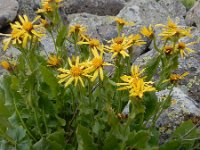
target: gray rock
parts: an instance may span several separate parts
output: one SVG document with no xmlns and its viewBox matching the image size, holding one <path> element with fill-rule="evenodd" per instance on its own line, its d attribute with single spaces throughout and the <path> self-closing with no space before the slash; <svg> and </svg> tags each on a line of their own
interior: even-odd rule
<svg viewBox="0 0 200 150">
<path fill-rule="evenodd" d="M 112 18 L 108 16 L 99 16 L 86 13 L 79 13 L 81 14 L 76 14 L 68 15 L 68 19 L 70 23 L 70 25 L 76 24 L 80 24 L 87 27 L 88 31 L 88 33 L 91 37 L 100 39 L 104 40 L 108 40 L 116 36 L 117 36 L 117 34 L 116 27 L 114 26 Z"/>
<path fill-rule="evenodd" d="M 132 21 L 140 25 L 145 25 L 161 23 L 166 22 L 166 18 L 169 16 L 168 11 L 167 11 L 158 3 L 154 0 L 139 0 L 141 1 L 135 0 L 131 0 L 119 13 L 117 16 L 123 18 L 127 20 Z"/>
<path fill-rule="evenodd" d="M 114 15 L 118 14 L 119 11 L 124 7 L 125 1 L 126 0 L 65 0 L 63 3 L 63 8 L 65 13 L 67 14 L 80 13 L 84 12 L 88 13 L 95 14 L 103 16 L 108 15 Z"/>
<path fill-rule="evenodd" d="M 15 0 L 1 0 L 0 3 L 0 30 L 3 27 L 7 26 L 8 24 L 14 20 L 17 14 L 17 13 L 19 6 L 17 1 Z"/>
<path fill-rule="evenodd" d="M 162 144 L 163 140 L 165 141 L 172 132 L 176 128 L 184 121 L 188 120 L 189 119 L 194 120 L 194 124 L 196 118 L 200 118 L 200 108 L 197 103 L 180 89 L 178 88 L 174 88 L 172 94 L 172 101 L 173 99 L 174 103 L 172 103 L 170 107 L 162 112 L 156 123 L 156 127 L 159 128 L 160 133 L 161 133 L 160 141 Z M 156 95 L 160 98 L 164 96 L 166 97 L 168 95 L 169 91 L 170 90 L 162 90 L 164 91 L 157 92 Z M 129 108 L 130 102 L 128 102 L 122 113 L 127 114 L 129 113 Z"/>
<path fill-rule="evenodd" d="M 159 2 L 158 2 L 161 6 L 167 10 L 169 11 L 167 12 L 171 15 L 169 16 L 178 17 L 184 17 L 186 14 L 186 9 L 184 5 L 182 4 L 180 0 L 159 0 Z"/>
<path fill-rule="evenodd" d="M 200 35 L 200 31 L 196 28 L 197 29 L 194 29 L 192 33 L 193 35 L 193 37 L 191 38 L 186 38 L 182 40 L 186 43 L 188 43 L 193 41 L 197 41 L 198 43 L 194 45 L 192 45 L 189 47 L 196 51 L 195 52 L 190 54 L 190 55 L 183 60 L 184 59 L 180 59 L 179 62 L 179 67 L 178 72 L 181 73 L 187 71 L 190 73 L 189 75 L 185 77 L 185 79 L 180 83 L 183 87 L 184 85 L 186 89 L 188 89 L 189 96 L 190 96 L 200 104 L 200 77 L 199 79 L 200 73 L 200 65 L 199 67 L 200 61 L 200 44 L 199 40 Z"/>
<path fill-rule="evenodd" d="M 156 123 L 157 128 L 158 127 L 161 134 L 160 141 L 162 143 L 165 141 L 174 130 L 176 128 L 184 121 L 190 119 L 196 123 L 196 118 L 200 118 L 200 108 L 197 103 L 180 89 L 178 88 L 174 88 L 172 94 L 172 98 L 175 103 L 171 104 L 171 106 L 161 114 Z M 169 91 L 168 90 L 164 90 L 157 93 L 158 96 L 160 97 L 168 95 Z"/>
<path fill-rule="evenodd" d="M 26 15 L 31 19 L 32 19 L 36 16 L 35 9 L 34 11 L 35 5 L 34 0 L 17 0 L 19 4 L 19 9 L 18 14 L 21 15 Z"/>
<path fill-rule="evenodd" d="M 200 0 L 198 0 L 194 6 L 187 12 L 185 20 L 186 20 L 186 24 L 190 26 L 197 26 L 200 30 L 200 8 L 199 10 L 200 6 Z"/>
</svg>

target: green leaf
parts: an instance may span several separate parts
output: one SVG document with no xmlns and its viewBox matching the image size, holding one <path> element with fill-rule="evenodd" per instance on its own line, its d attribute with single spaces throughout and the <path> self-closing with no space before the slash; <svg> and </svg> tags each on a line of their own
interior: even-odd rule
<svg viewBox="0 0 200 150">
<path fill-rule="evenodd" d="M 50 145 L 49 145 L 47 140 L 44 138 L 41 139 L 36 143 L 33 145 L 33 150 L 49 150 L 50 149 Z"/>
<path fill-rule="evenodd" d="M 78 150 L 95 150 L 97 149 L 97 145 L 95 143 L 94 145 L 94 140 L 90 133 L 90 130 L 88 128 L 84 127 L 81 125 L 80 124 L 77 128 L 76 134 L 78 145 Z"/>
<path fill-rule="evenodd" d="M 198 129 L 193 127 L 196 125 L 193 124 L 191 120 L 187 120 L 189 121 L 184 122 L 180 125 L 181 126 L 177 128 L 172 135 L 172 138 L 178 138 L 182 137 L 189 138 L 196 138 L 200 136 L 200 133 Z"/>
<path fill-rule="evenodd" d="M 157 57 L 150 60 L 147 64 L 145 71 L 145 75 L 147 76 L 146 80 L 148 81 L 152 79 L 153 75 L 155 75 L 156 72 L 160 62 L 161 58 L 160 54 L 158 57 L 157 55 Z"/>
<path fill-rule="evenodd" d="M 67 29 L 66 26 L 62 25 L 64 26 L 61 26 L 61 28 L 59 32 L 58 33 L 56 41 L 56 45 L 59 47 L 62 47 L 64 42 L 66 38 L 67 33 Z"/>
<path fill-rule="evenodd" d="M 58 83 L 56 77 L 52 74 L 54 73 L 46 68 L 48 67 L 42 66 L 41 65 L 40 69 L 44 82 L 50 87 L 52 95 L 55 96 L 56 96 L 59 91 L 58 88 Z"/>
<path fill-rule="evenodd" d="M 5 104 L 6 106 L 11 105 L 12 105 L 12 91 L 10 87 L 10 86 L 12 83 L 11 84 L 11 80 L 10 76 L 3 76 L 0 81 L 1 82 L 0 87 L 4 93 L 4 98 L 5 96 L 4 101 L 5 99 Z"/>
<path fill-rule="evenodd" d="M 172 140 L 166 143 L 160 147 L 160 150 L 179 150 L 181 146 L 181 141 L 179 140 Z"/>
<path fill-rule="evenodd" d="M 144 100 L 145 108 L 144 119 L 147 120 L 153 115 L 158 106 L 158 99 L 155 93 L 153 92 L 146 92 L 143 99 Z"/>
<path fill-rule="evenodd" d="M 13 139 L 18 142 L 19 142 L 26 136 L 26 132 L 23 128 L 22 126 L 18 126 L 20 127 L 16 127 L 10 128 L 8 129 L 7 134 Z"/>
<path fill-rule="evenodd" d="M 104 142 L 103 149 L 104 150 L 116 150 L 120 149 L 120 145 L 118 144 L 120 144 L 120 140 L 116 138 L 117 137 L 112 134 L 108 134 Z"/>
<path fill-rule="evenodd" d="M 133 132 L 129 134 L 128 141 L 127 140 L 127 145 L 131 147 L 132 148 L 134 148 L 138 150 L 142 150 L 148 147 L 148 142 L 150 138 L 150 135 L 148 131 L 140 130 L 142 131 L 140 131 L 136 133 Z"/>
<path fill-rule="evenodd" d="M 47 137 L 47 140 L 56 142 L 58 144 L 64 148 L 66 144 L 65 137 L 64 138 L 65 132 L 64 130 L 60 130 L 58 131 L 57 131 L 51 134 Z"/>
</svg>

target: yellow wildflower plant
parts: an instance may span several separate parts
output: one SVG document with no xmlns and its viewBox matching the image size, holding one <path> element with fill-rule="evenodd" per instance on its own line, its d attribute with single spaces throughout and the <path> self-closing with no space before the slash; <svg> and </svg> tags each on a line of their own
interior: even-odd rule
<svg viewBox="0 0 200 150">
<path fill-rule="evenodd" d="M 17 28 L 13 28 L 11 23 L 11 27 L 12 29 L 11 34 L 4 34 L 0 33 L 1 36 L 5 36 L 9 38 L 5 38 L 3 41 L 3 49 L 5 52 L 8 48 L 10 44 L 15 45 L 17 44 L 20 45 L 22 44 L 22 42 L 24 31 Z"/>
<path fill-rule="evenodd" d="M 180 43 L 176 44 L 176 50 L 180 53 L 181 57 L 182 58 L 183 58 L 189 54 L 194 52 L 195 51 L 188 47 L 189 46 L 195 44 L 196 44 L 196 42 L 192 42 L 188 43 L 187 44 L 183 42 L 178 42 Z"/>
<path fill-rule="evenodd" d="M 190 37 L 192 36 L 190 32 L 191 32 L 191 28 L 186 28 L 179 26 L 175 23 L 171 20 L 173 19 L 168 18 L 168 22 L 167 25 L 161 24 L 157 24 L 156 27 L 162 27 L 162 33 L 158 34 L 158 35 L 163 37 L 163 41 L 164 40 L 172 38 L 179 38 L 187 36 Z"/>
<path fill-rule="evenodd" d="M 59 79 L 58 83 L 61 83 L 66 82 L 65 85 L 65 87 L 68 87 L 74 80 L 74 84 L 76 87 L 79 81 L 82 87 L 84 87 L 85 86 L 82 78 L 85 77 L 89 77 L 89 76 L 86 71 L 85 68 L 85 66 L 80 64 L 79 59 L 79 57 L 76 57 L 76 60 L 75 64 L 72 64 L 72 62 L 70 58 L 68 58 L 68 62 L 70 67 L 70 69 L 59 68 L 58 71 L 62 73 L 57 76 Z"/>
<path fill-rule="evenodd" d="M 180 75 L 181 74 L 171 74 L 170 77 L 169 81 L 173 83 L 175 83 L 180 80 L 184 79 L 185 76 L 189 75 L 189 72 L 186 72 Z"/>
<path fill-rule="evenodd" d="M 37 13 L 50 13 L 54 11 L 55 11 L 56 8 L 60 7 L 60 5 L 58 5 L 59 3 L 63 1 L 64 0 L 43 0 L 42 3 L 42 8 L 37 10 Z"/>
<path fill-rule="evenodd" d="M 164 52 L 166 55 L 173 54 L 174 50 L 173 46 L 169 45 L 165 45 L 167 46 L 164 46 L 163 51 L 164 49 Z"/>
<path fill-rule="evenodd" d="M 117 25 L 121 27 L 126 26 L 134 26 L 134 22 L 128 22 L 121 18 L 115 17 L 113 17 L 114 21 L 118 24 Z"/>
<path fill-rule="evenodd" d="M 83 35 L 86 31 L 87 30 L 86 27 L 83 26 L 79 24 L 74 24 L 76 25 L 73 25 L 69 27 L 69 31 L 68 36 L 70 36 L 74 34 L 77 35 L 75 34 L 79 35 Z"/>
<path fill-rule="evenodd" d="M 116 83 L 117 86 L 125 86 L 117 89 L 120 90 L 129 90 L 130 96 L 142 98 L 145 92 L 149 91 L 153 91 L 157 90 L 153 87 L 152 86 L 153 82 L 149 81 L 150 82 L 145 82 L 144 79 L 145 77 L 142 78 L 140 77 L 141 75 L 144 71 L 144 69 L 140 71 L 138 66 L 132 66 L 131 69 L 131 74 L 133 75 L 129 76 L 125 75 L 121 76 L 121 80 L 125 82 L 123 83 Z"/>
<path fill-rule="evenodd" d="M 152 25 L 149 25 L 149 27 L 145 27 L 145 26 L 141 28 L 140 33 L 141 31 L 141 34 L 149 38 L 153 38 L 154 36 L 154 31 Z"/>
<path fill-rule="evenodd" d="M 25 14 L 23 17 L 19 15 L 19 18 L 20 22 L 16 21 L 15 24 L 12 24 L 12 28 L 22 30 L 23 32 L 23 36 L 21 37 L 22 39 L 22 46 L 25 47 L 27 46 L 28 40 L 32 40 L 33 38 L 37 38 L 39 40 L 44 36 L 43 29 L 42 30 L 41 25 L 35 24 L 40 18 L 40 16 L 38 16 L 32 21 L 30 21 L 28 17 Z"/>
<path fill-rule="evenodd" d="M 112 59 L 118 56 L 118 55 L 122 55 L 123 58 L 128 57 L 129 57 L 129 55 L 127 51 L 128 48 L 132 46 L 132 44 L 126 43 L 116 44 L 118 43 L 115 43 L 111 44 L 112 45 L 106 47 L 106 48 L 109 52 L 113 53 L 111 59 Z"/>
<path fill-rule="evenodd" d="M 100 55 L 97 50 L 93 49 L 92 51 L 94 58 L 93 56 L 92 60 L 87 63 L 88 68 L 87 66 L 86 71 L 87 72 L 93 72 L 93 75 L 91 79 L 92 82 L 95 81 L 95 80 L 98 76 L 99 75 L 101 80 L 103 81 L 104 77 L 103 69 L 105 66 L 109 66 L 112 65 L 112 64 L 105 62 L 103 58 L 103 51 L 100 52 Z"/>
<path fill-rule="evenodd" d="M 4 67 L 4 69 L 9 71 L 11 68 L 10 63 L 7 61 L 1 61 L 1 65 L 3 69 Z"/>
<path fill-rule="evenodd" d="M 93 50 L 93 49 L 96 50 L 102 50 L 102 46 L 99 40 L 94 38 L 90 38 L 84 37 L 83 38 L 84 41 L 80 41 L 76 43 L 79 45 L 89 45 L 90 49 Z"/>
<path fill-rule="evenodd" d="M 145 44 L 147 43 L 143 40 L 142 40 L 140 35 L 138 34 L 134 35 L 132 34 L 128 36 L 128 41 L 131 45 L 132 44 L 136 46 L 140 46 Z"/>
<path fill-rule="evenodd" d="M 46 66 L 53 66 L 51 67 L 58 66 L 60 64 L 61 58 L 56 56 L 57 55 L 50 55 L 47 62 L 49 64 Z"/>
</svg>

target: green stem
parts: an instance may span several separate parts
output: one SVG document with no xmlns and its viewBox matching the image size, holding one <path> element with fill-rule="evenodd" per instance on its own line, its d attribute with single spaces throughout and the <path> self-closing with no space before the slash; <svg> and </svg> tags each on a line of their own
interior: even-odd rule
<svg viewBox="0 0 200 150">
<path fill-rule="evenodd" d="M 35 138 L 28 129 L 23 120 L 18 109 L 16 105 L 16 102 L 14 98 L 14 104 L 15 110 L 22 124 L 22 125 L 26 130 L 28 135 L 35 141 L 37 141 Z"/>
<path fill-rule="evenodd" d="M 40 136 L 42 137 L 42 134 L 40 129 L 39 124 L 37 113 L 34 107 L 33 106 L 34 117 L 38 130 Z"/>
</svg>

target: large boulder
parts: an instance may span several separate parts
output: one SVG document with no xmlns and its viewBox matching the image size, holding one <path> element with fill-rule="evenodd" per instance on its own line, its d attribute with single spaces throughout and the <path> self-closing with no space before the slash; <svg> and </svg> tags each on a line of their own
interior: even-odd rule
<svg viewBox="0 0 200 150">
<path fill-rule="evenodd" d="M 165 141 L 169 136 L 182 122 L 187 120 L 190 119 L 192 120 L 194 124 L 196 124 L 200 118 L 200 109 L 197 103 L 185 93 L 185 92 L 178 88 L 174 88 L 172 94 L 172 100 L 173 102 L 170 107 L 161 114 L 156 124 L 159 129 L 161 133 L 161 143 Z M 160 97 L 167 96 L 169 92 L 169 90 L 165 90 L 157 93 L 158 96 Z"/>
<path fill-rule="evenodd" d="M 35 9 L 35 5 L 34 0 L 17 0 L 19 4 L 19 8 L 18 15 L 26 15 L 31 19 L 32 19 L 36 16 Z"/>
<path fill-rule="evenodd" d="M 176 14 L 172 12 L 170 13 L 169 14 L 171 7 L 168 7 L 167 8 L 167 3 L 162 3 L 160 4 L 154 0 L 139 0 L 141 1 L 135 0 L 131 0 L 119 13 L 117 16 L 123 18 L 124 18 L 130 21 L 136 22 L 136 24 L 147 25 L 152 24 L 154 25 L 160 23 L 166 23 L 168 17 L 173 17 L 171 18 L 179 17 L 181 16 L 174 15 Z M 170 4 L 170 6 L 174 5 L 172 4 Z"/>
<path fill-rule="evenodd" d="M 181 18 L 185 16 L 186 14 L 186 9 L 185 7 L 180 0 L 159 0 L 159 2 L 158 2 L 161 6 L 167 10 L 170 15 L 170 16 L 175 17 L 179 17 Z"/>
<path fill-rule="evenodd" d="M 67 14 L 80 13 L 84 12 L 94 14 L 103 16 L 108 15 L 117 15 L 120 10 L 124 7 L 125 1 L 126 0 L 64 0 L 62 4 L 64 11 Z"/>
<path fill-rule="evenodd" d="M 19 6 L 17 1 L 15 0 L 1 0 L 0 3 L 0 29 L 1 29 L 6 26 L 16 18 L 14 17 L 16 17 Z"/>
<path fill-rule="evenodd" d="M 198 0 L 194 6 L 188 11 L 185 19 L 186 20 L 186 24 L 190 26 L 197 26 L 200 30 L 200 0 Z"/>
</svg>

